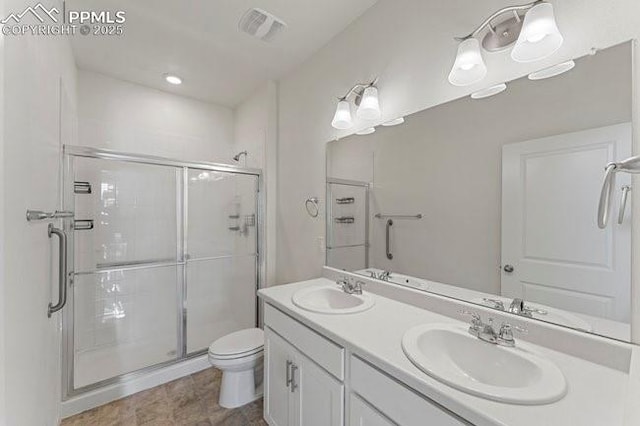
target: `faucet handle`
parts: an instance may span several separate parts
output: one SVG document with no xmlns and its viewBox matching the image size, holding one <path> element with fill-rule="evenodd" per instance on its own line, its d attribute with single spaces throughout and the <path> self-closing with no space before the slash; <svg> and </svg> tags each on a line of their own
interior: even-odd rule
<svg viewBox="0 0 640 426">
<path fill-rule="evenodd" d="M 483 298 L 482 301 L 486 303 L 484 304 L 489 304 L 493 305 L 491 306 L 492 308 L 504 311 L 505 309 L 504 302 L 501 300 L 490 298 Z"/>
<path fill-rule="evenodd" d="M 502 323 L 497 338 L 498 344 L 509 347 L 515 347 L 515 340 L 513 334 L 514 330 L 521 333 L 525 334 L 529 333 L 527 329 L 519 326 L 513 326 L 507 323 Z"/>
<path fill-rule="evenodd" d="M 540 315 L 548 315 L 548 311 L 543 309 L 535 308 L 525 304 L 524 309 L 526 312 L 530 313 L 534 313 Z"/>
<path fill-rule="evenodd" d="M 472 323 L 475 324 L 481 324 L 482 321 L 480 316 L 478 313 L 464 309 L 460 311 L 460 314 L 467 316 L 470 316 L 472 319 Z"/>
</svg>

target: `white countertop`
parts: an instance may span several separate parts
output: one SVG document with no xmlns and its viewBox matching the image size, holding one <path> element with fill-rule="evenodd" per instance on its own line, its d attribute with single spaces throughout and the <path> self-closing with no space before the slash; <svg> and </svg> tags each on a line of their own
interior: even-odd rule
<svg viewBox="0 0 640 426">
<path fill-rule="evenodd" d="M 376 302 L 372 308 L 361 313 L 345 315 L 330 315 L 308 312 L 293 305 L 290 298 L 300 288 L 316 285 L 336 285 L 333 281 L 323 278 L 260 290 L 259 294 L 262 299 L 349 350 L 425 396 L 431 399 L 476 425 L 548 426 L 553 425 L 640 426 L 640 348 L 633 346 L 630 374 L 536 345 L 539 354 L 554 362 L 562 371 L 567 379 L 568 393 L 562 400 L 548 405 L 529 406 L 508 404 L 491 401 L 459 391 L 432 378 L 414 366 L 404 354 L 401 345 L 401 339 L 406 330 L 414 326 L 427 323 L 463 323 L 454 319 L 374 294 Z"/>
</svg>

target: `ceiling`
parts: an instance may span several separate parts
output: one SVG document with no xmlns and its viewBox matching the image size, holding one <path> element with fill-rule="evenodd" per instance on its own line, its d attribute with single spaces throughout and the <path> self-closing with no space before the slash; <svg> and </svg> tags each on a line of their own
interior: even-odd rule
<svg viewBox="0 0 640 426">
<path fill-rule="evenodd" d="M 79 68 L 98 72 L 132 82 L 222 105 L 233 107 L 247 98 L 266 81 L 280 78 L 305 60 L 374 4 L 376 0 L 187 0 L 67 0 L 67 10 L 123 10 L 127 13 L 123 36 L 76 35 L 72 40 L 73 53 Z M 238 31 L 238 21 L 245 12 L 254 7 L 270 12 L 288 24 L 286 30 L 270 44 Z M 163 80 L 163 73 L 174 73 L 184 79 L 181 86 L 171 86 Z"/>
</svg>

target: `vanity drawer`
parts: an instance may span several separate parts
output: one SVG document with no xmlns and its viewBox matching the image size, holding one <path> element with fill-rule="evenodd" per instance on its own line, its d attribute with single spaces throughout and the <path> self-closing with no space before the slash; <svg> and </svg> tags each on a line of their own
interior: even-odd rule
<svg viewBox="0 0 640 426">
<path fill-rule="evenodd" d="M 290 317 L 268 304 L 265 305 L 264 320 L 265 324 L 288 341 L 299 350 L 338 379 L 344 380 L 344 349 L 333 342 L 323 337 L 319 334 Z"/>
<path fill-rule="evenodd" d="M 350 356 L 350 381 L 352 390 L 396 424 L 403 426 L 422 426 L 427 425 L 450 426 L 468 426 L 469 424 L 435 403 L 418 394 L 370 365 L 356 356 Z"/>
</svg>

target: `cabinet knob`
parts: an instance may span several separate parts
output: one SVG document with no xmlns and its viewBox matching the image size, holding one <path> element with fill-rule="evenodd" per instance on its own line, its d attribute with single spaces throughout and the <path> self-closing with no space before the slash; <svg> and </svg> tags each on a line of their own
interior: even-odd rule
<svg viewBox="0 0 640 426">
<path fill-rule="evenodd" d="M 508 273 L 512 273 L 515 270 L 513 266 L 509 264 L 508 264 L 503 267 L 504 272 Z"/>
</svg>

